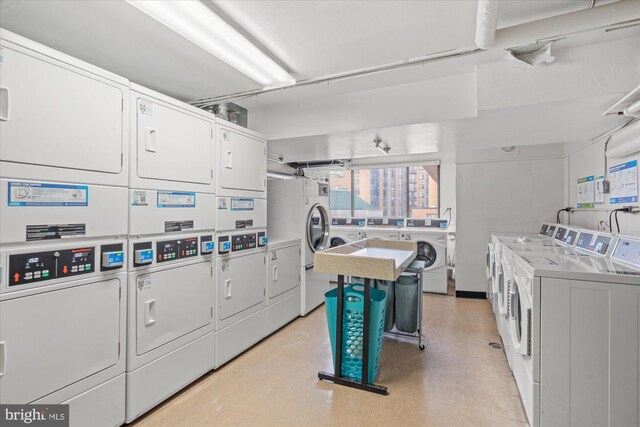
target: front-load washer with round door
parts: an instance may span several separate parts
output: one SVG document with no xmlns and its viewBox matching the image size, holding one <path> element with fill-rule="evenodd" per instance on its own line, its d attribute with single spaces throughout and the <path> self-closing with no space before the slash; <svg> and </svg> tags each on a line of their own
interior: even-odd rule
<svg viewBox="0 0 640 427">
<path fill-rule="evenodd" d="M 366 218 L 332 218 L 331 222 L 330 239 L 330 247 L 335 247 L 354 242 L 354 241 L 358 240 L 358 231 L 363 229 L 366 223 Z"/>
<path fill-rule="evenodd" d="M 401 240 L 416 241 L 417 245 L 417 255 L 416 259 L 425 262 L 425 269 L 422 277 L 423 283 L 422 288 L 424 292 L 447 294 L 447 233 L 446 228 L 433 228 L 428 225 L 429 220 L 407 219 L 405 228 L 400 231 L 399 238 Z"/>
<path fill-rule="evenodd" d="M 331 219 L 329 207 L 329 188 L 326 182 L 305 178 L 297 178 L 288 180 L 269 180 L 268 185 L 268 228 L 270 237 L 274 239 L 297 238 L 302 239 L 301 261 L 302 293 L 301 314 L 305 315 L 324 302 L 324 295 L 330 288 L 330 282 L 333 275 L 313 271 L 315 252 L 330 248 L 330 239 Z"/>
</svg>

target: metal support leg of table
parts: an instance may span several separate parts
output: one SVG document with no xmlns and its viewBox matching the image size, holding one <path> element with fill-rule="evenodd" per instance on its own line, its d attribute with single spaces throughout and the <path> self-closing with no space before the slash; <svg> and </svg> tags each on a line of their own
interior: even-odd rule
<svg viewBox="0 0 640 427">
<path fill-rule="evenodd" d="M 368 383 L 369 342 L 370 320 L 370 293 L 371 279 L 365 279 L 363 322 L 363 342 L 362 377 L 360 382 L 343 377 L 341 373 L 343 318 L 344 294 L 344 275 L 338 275 L 337 300 L 335 358 L 334 362 L 335 372 L 334 374 L 322 371 L 318 372 L 318 378 L 322 380 L 333 382 L 337 384 L 371 392 L 384 395 L 388 394 L 387 388 L 383 386 Z"/>
</svg>

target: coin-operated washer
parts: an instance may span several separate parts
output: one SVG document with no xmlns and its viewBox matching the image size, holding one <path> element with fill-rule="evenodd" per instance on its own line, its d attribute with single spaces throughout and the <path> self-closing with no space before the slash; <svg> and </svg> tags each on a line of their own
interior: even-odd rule
<svg viewBox="0 0 640 427">
<path fill-rule="evenodd" d="M 127 325 L 128 332 L 126 422 L 130 422 L 212 369 L 215 365 L 211 355 L 215 346 L 213 304 L 214 202 L 214 117 L 208 113 L 148 89 L 132 84 L 130 101 L 131 121 L 131 153 L 129 203 L 129 258 L 128 291 L 129 299 Z"/>
<path fill-rule="evenodd" d="M 215 262 L 215 280 L 217 284 L 215 296 L 216 330 L 216 367 L 219 367 L 267 335 L 266 283 L 267 271 L 266 252 L 268 240 L 266 229 L 216 233 L 217 255 Z"/>
<path fill-rule="evenodd" d="M 0 404 L 69 404 L 70 426 L 111 426 L 123 424 L 125 416 L 126 312 L 126 261 L 128 154 L 128 80 L 1 29 L 0 29 L 0 49 L 2 53 L 2 111 L 0 115 L 0 315 Z"/>
</svg>

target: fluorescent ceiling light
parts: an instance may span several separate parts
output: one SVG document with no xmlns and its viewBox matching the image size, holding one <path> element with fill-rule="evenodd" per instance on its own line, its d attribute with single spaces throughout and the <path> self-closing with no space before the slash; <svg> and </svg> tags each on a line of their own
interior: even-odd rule
<svg viewBox="0 0 640 427">
<path fill-rule="evenodd" d="M 389 155 L 389 150 L 390 152 L 391 147 L 385 144 L 384 145 L 382 140 L 378 138 L 377 138 L 373 141 L 374 143 L 376 148 L 382 153 L 386 155 Z"/>
<path fill-rule="evenodd" d="M 127 0 L 128 3 L 197 45 L 260 84 L 264 87 L 284 86 L 294 84 L 295 80 L 290 74 L 201 2 L 197 0 L 180 1 L 170 0 L 157 1 L 153 0 Z"/>
</svg>

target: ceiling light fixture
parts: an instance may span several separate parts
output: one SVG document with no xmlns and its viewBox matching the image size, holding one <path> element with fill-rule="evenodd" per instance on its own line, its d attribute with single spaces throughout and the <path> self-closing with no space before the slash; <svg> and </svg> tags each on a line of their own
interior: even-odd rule
<svg viewBox="0 0 640 427">
<path fill-rule="evenodd" d="M 218 58 L 256 82 L 266 88 L 284 86 L 295 84 L 295 79 L 285 70 L 231 26 L 200 1 L 127 0 L 128 3 Z"/>
<path fill-rule="evenodd" d="M 384 154 L 389 156 L 389 152 L 391 148 L 391 147 L 385 144 L 384 145 L 382 140 L 378 138 L 377 138 L 373 140 L 375 147 L 376 148 Z"/>
</svg>

